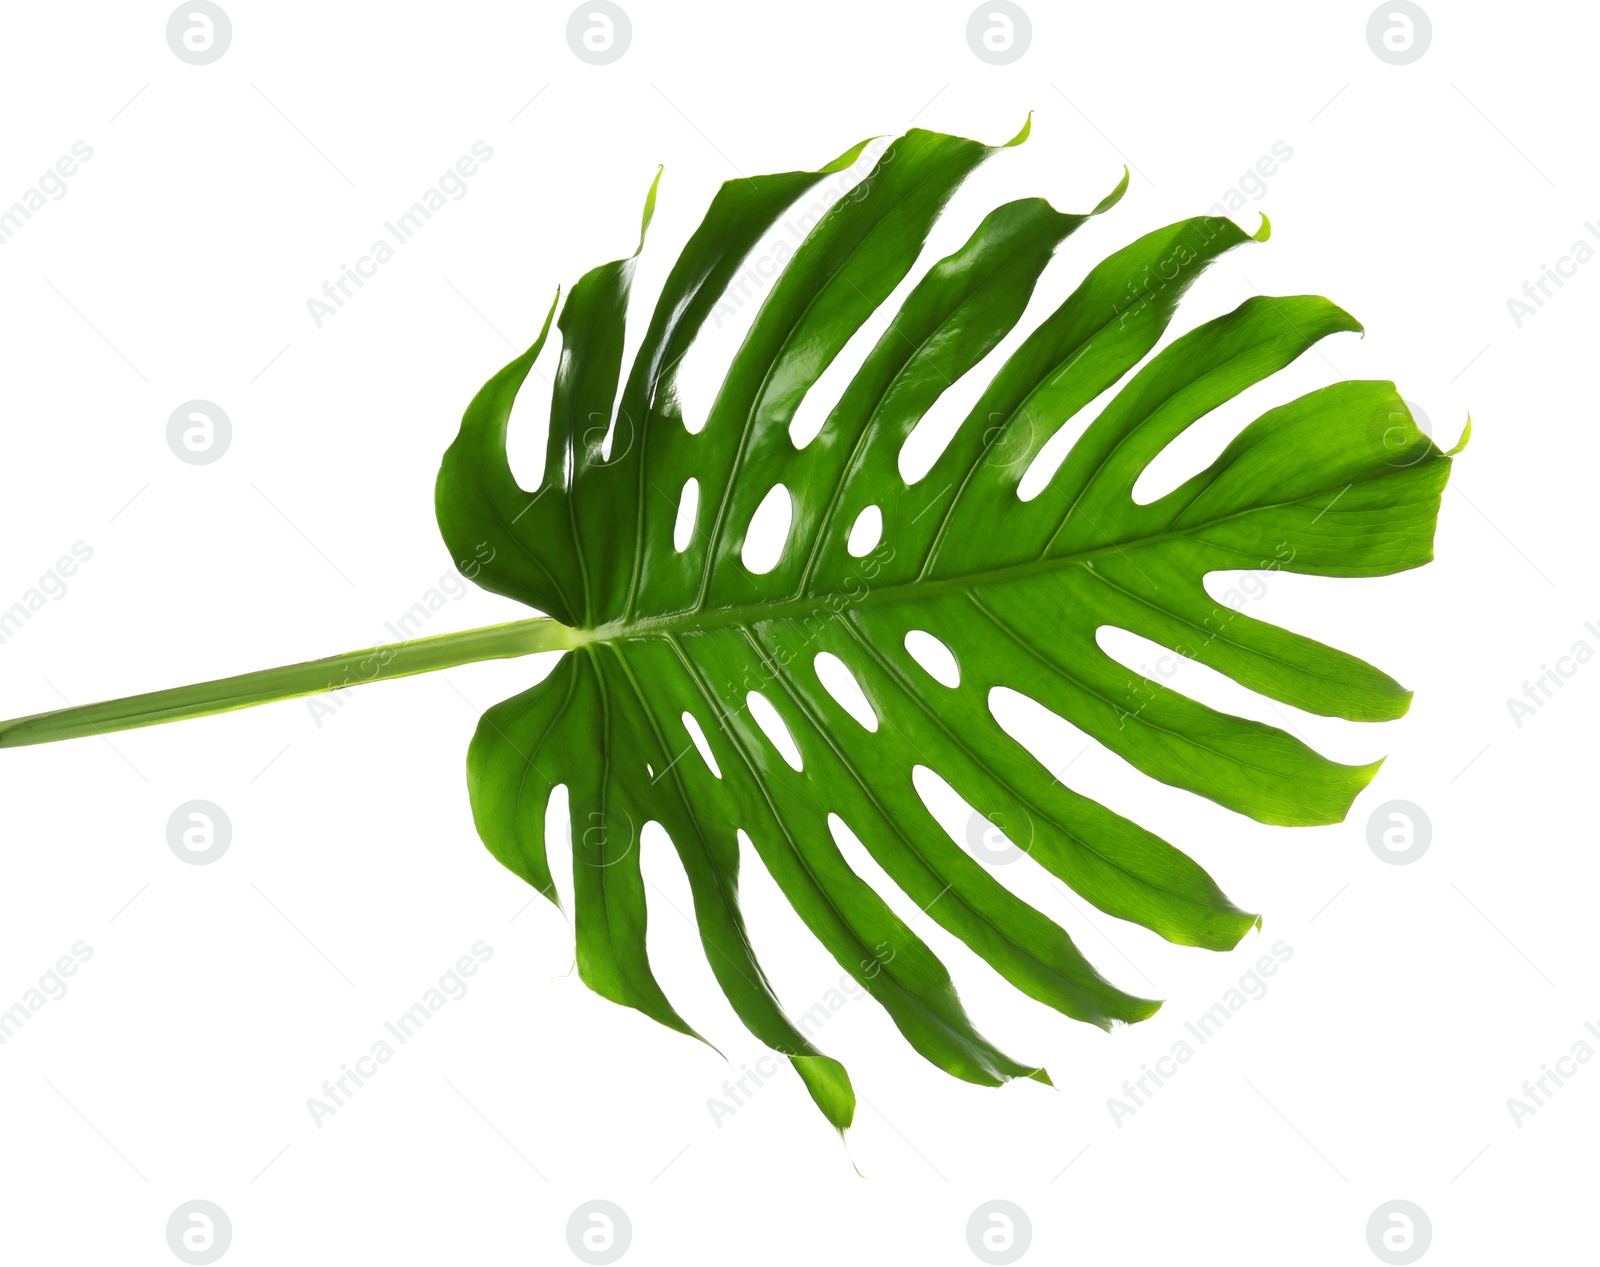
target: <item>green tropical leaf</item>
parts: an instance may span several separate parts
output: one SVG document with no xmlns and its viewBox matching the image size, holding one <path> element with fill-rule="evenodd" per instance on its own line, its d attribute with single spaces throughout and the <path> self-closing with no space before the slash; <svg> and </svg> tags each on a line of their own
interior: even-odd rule
<svg viewBox="0 0 1600 1267">
<path fill-rule="evenodd" d="M 828 1120 L 843 1129 L 855 1110 L 849 1077 L 785 1012 L 753 951 L 739 903 L 739 871 L 752 851 L 819 942 L 882 1005 L 911 1046 L 949 1074 L 987 1086 L 1045 1071 L 1003 1053 L 972 1026 L 939 959 L 841 853 L 834 827 L 847 827 L 906 896 L 1022 992 L 1072 1018 L 1103 1027 L 1148 1018 L 1160 1006 L 1109 983 L 1052 920 L 1017 897 L 945 832 L 914 786 L 914 771 L 929 768 L 991 822 L 1027 820 L 1030 858 L 1100 910 L 1184 945 L 1226 951 L 1259 922 L 1177 847 L 1061 783 L 995 720 L 989 695 L 1002 686 L 1034 699 L 1149 776 L 1269 825 L 1338 823 L 1378 766 L 1334 763 L 1280 729 L 1219 712 L 1129 672 L 1096 641 L 1108 626 L 1150 639 L 1278 702 L 1344 720 L 1387 721 L 1405 713 L 1410 693 L 1371 664 L 1213 602 L 1202 581 L 1217 570 L 1268 569 L 1337 577 L 1381 576 L 1427 563 L 1450 458 L 1420 431 L 1391 382 L 1337 382 L 1252 421 L 1207 469 L 1146 505 L 1132 496 L 1141 473 L 1189 425 L 1357 321 L 1319 296 L 1257 297 L 1156 349 L 1186 288 L 1222 253 L 1257 240 L 1226 219 L 1199 217 L 1153 231 L 1106 258 L 1009 355 L 924 477 L 906 484 L 900 450 L 933 404 L 1014 329 L 1057 245 L 1123 195 L 1128 178 L 1089 214 L 1064 214 L 1037 197 L 1001 205 L 917 281 L 813 438 L 797 448 L 789 424 L 830 363 L 910 273 L 953 191 L 999 147 L 913 129 L 819 220 L 781 273 L 730 363 L 701 429 L 686 426 L 677 378 L 685 356 L 750 251 L 799 195 L 857 160 L 860 145 L 824 168 L 727 182 L 674 265 L 624 378 L 625 324 L 637 253 L 586 273 L 561 305 L 545 474 L 536 490 L 520 489 L 506 457 L 507 423 L 554 320 L 474 397 L 438 474 L 436 509 L 444 540 L 480 583 L 547 616 L 5 724 L 0 747 L 163 721 L 488 657 L 566 650 L 546 679 L 485 712 L 467 754 L 475 826 L 495 858 L 554 901 L 545 809 L 556 787 L 569 791 L 578 971 L 594 991 L 691 1035 L 649 965 L 640 843 L 647 822 L 663 827 L 687 875 L 706 958 L 734 1010 L 756 1038 L 789 1058 Z M 1052 435 L 1120 382 L 1039 494 L 1023 501 L 1018 483 Z M 752 522 L 769 497 L 788 498 L 791 520 L 775 565 L 758 573 L 743 562 Z M 689 487 L 698 492 L 692 533 L 680 549 L 673 531 Z M 954 659 L 953 677 L 913 650 L 931 637 Z M 852 550 L 853 529 L 877 517 L 878 544 Z"/>
<path fill-rule="evenodd" d="M 784 1015 L 751 951 L 737 901 L 741 831 L 815 937 L 880 1001 L 913 1048 L 951 1074 L 985 1084 L 1039 1071 L 1002 1053 L 974 1030 L 933 952 L 848 865 L 829 826 L 837 815 L 910 899 L 1029 996 L 1096 1026 L 1147 1018 L 1158 1006 L 1109 984 L 1052 921 L 1014 896 L 942 830 L 912 785 L 914 768 L 928 765 L 991 819 L 1021 809 L 1032 826 L 1031 857 L 1101 910 L 1188 945 L 1227 950 L 1257 922 L 1173 845 L 1061 785 L 994 720 L 988 693 L 1003 685 L 1036 699 L 1151 776 L 1269 824 L 1337 823 L 1378 767 L 1335 764 L 1279 729 L 1223 714 L 1130 675 L 1095 642 L 1103 625 L 1151 638 L 1285 704 L 1352 720 L 1390 720 L 1406 711 L 1408 691 L 1356 658 L 1216 605 L 1201 585 L 1208 571 L 1263 567 L 1336 576 L 1377 576 L 1426 563 L 1449 460 L 1419 431 L 1391 383 L 1338 383 L 1254 421 L 1210 468 L 1148 506 L 1131 498 L 1142 469 L 1192 422 L 1356 321 L 1324 298 L 1258 298 L 1176 340 L 1140 370 L 1089 425 L 1041 495 L 1021 502 L 1017 483 L 1049 437 L 1153 350 L 1186 287 L 1219 254 L 1252 239 L 1228 220 L 1200 217 L 1153 232 L 1106 259 L 1008 358 L 930 472 L 909 489 L 896 466 L 902 444 L 933 403 L 1014 327 L 1055 247 L 1086 220 L 1030 198 L 1000 207 L 917 283 L 810 443 L 796 449 L 789 423 L 825 368 L 909 272 L 947 198 L 993 150 L 960 138 L 914 130 L 894 143 L 867 178 L 816 225 L 763 304 L 698 433 L 685 427 L 675 374 L 742 257 L 819 172 L 728 182 L 675 264 L 617 399 L 633 256 L 587 273 L 563 306 L 544 483 L 526 493 L 512 479 L 504 448 L 510 411 L 549 329 L 472 401 L 438 478 L 439 525 L 458 558 L 493 547 L 478 582 L 548 613 L 574 631 L 574 648 L 544 682 L 486 712 L 468 755 L 477 828 L 496 858 L 545 894 L 554 894 L 543 838 L 547 797 L 558 784 L 570 789 L 579 970 L 594 990 L 688 1033 L 649 969 L 637 830 L 650 820 L 665 828 L 688 875 L 707 958 L 739 1016 L 762 1041 L 791 1057 L 836 1124 L 849 1121 L 849 1082 Z M 755 511 L 779 484 L 792 500 L 792 519 L 777 566 L 757 575 L 740 558 Z M 877 721 L 866 728 L 825 687 L 814 662 L 824 653 L 844 663 Z M 930 633 L 955 656 L 959 685 L 937 682 L 906 649 L 914 631 Z M 882 516 L 882 546 L 860 558 L 847 548 L 852 526 L 871 507 Z M 794 769 L 752 712 L 753 693 L 769 704 L 800 757 Z M 697 484 L 698 513 L 686 548 L 673 545 L 681 489 Z M 711 755 L 693 753 L 692 717 Z"/>
</svg>

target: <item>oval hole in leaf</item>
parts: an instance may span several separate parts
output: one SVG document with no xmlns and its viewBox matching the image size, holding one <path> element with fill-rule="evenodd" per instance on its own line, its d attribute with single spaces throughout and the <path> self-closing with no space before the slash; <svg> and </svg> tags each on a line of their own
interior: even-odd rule
<svg viewBox="0 0 1600 1267">
<path fill-rule="evenodd" d="M 950 688 L 958 687 L 960 680 L 960 670 L 954 654 L 938 639 L 925 631 L 913 630 L 906 635 L 904 642 L 907 651 L 921 668 L 941 684 Z"/>
<path fill-rule="evenodd" d="M 1041 493 L 1055 475 L 1084 431 L 1085 427 L 1065 425 L 1075 418 L 1096 418 L 1121 390 L 1122 384 L 1120 380 L 1108 387 L 1070 418 L 1066 419 L 1039 449 L 1021 475 L 1017 488 L 1017 495 L 1024 502 L 1031 501 Z"/>
<path fill-rule="evenodd" d="M 793 517 L 792 499 L 787 488 L 782 484 L 776 484 L 759 505 L 751 520 L 741 554 L 745 567 L 754 574 L 764 574 L 771 571 L 778 563 L 787 540 Z"/>
<path fill-rule="evenodd" d="M 1031 697 L 1006 687 L 996 687 L 987 694 L 990 714 L 1003 731 L 1032 754 L 1064 786 L 1162 836 L 1205 830 L 1215 831 L 1221 840 L 1240 830 L 1238 815 L 1202 798 L 1149 777 L 1097 739 Z"/>
<path fill-rule="evenodd" d="M 542 813 L 544 824 L 544 843 L 554 891 L 548 894 L 566 913 L 574 910 L 575 895 L 572 889 L 572 826 L 568 785 L 560 784 L 553 787 Z"/>
<path fill-rule="evenodd" d="M 1126 691 L 1136 711 L 1142 702 L 1156 699 L 1164 688 L 1221 712 L 1285 728 L 1282 717 L 1273 717 L 1273 706 L 1259 695 L 1186 654 L 1119 627 L 1107 625 L 1097 628 L 1094 639 L 1102 651 L 1128 672 Z"/>
<path fill-rule="evenodd" d="M 851 529 L 847 544 L 848 553 L 857 558 L 862 557 L 876 547 L 882 536 L 882 516 L 880 508 L 876 505 L 871 505 L 862 510 Z"/>
<path fill-rule="evenodd" d="M 1238 408 L 1228 409 L 1229 402 L 1194 424 L 1164 447 L 1140 472 L 1132 487 L 1131 498 L 1135 504 L 1143 506 L 1165 497 L 1216 460 L 1232 437 L 1248 419 L 1238 419 Z"/>
<path fill-rule="evenodd" d="M 610 463 L 618 443 L 618 428 L 620 424 L 624 428 L 623 441 L 625 445 L 630 437 L 627 429 L 627 419 L 614 417 L 607 426 L 602 439 L 600 449 L 600 457 L 602 462 Z M 595 421 L 597 430 L 602 422 L 601 417 L 596 417 Z M 626 448 L 621 453 L 617 453 L 618 458 L 626 455 Z"/>
<path fill-rule="evenodd" d="M 715 777 L 722 778 L 720 768 L 698 721 L 691 713 L 686 711 L 681 715 L 684 725 L 701 756 Z"/>
<path fill-rule="evenodd" d="M 789 424 L 790 439 L 796 450 L 804 449 L 820 432 L 831 412 L 833 405 L 850 381 L 848 374 L 838 373 L 849 368 L 841 365 L 842 357 L 836 360 L 800 401 Z"/>
<path fill-rule="evenodd" d="M 922 269 L 913 267 L 882 302 L 876 305 L 827 364 L 796 405 L 789 426 L 790 439 L 796 450 L 803 450 L 815 439 L 874 349 L 890 329 L 906 297 L 922 277 Z M 925 242 L 918 259 L 938 259 L 943 254 Z M 928 236 L 932 243 L 940 232 L 937 226 Z M 835 184 L 830 192 L 836 193 L 841 186 Z"/>
<path fill-rule="evenodd" d="M 1356 763 L 1372 760 L 1371 742 L 1362 735 L 1360 727 L 1339 719 L 1317 716 L 1249 689 L 1223 673 L 1190 656 L 1116 626 L 1102 626 L 1096 630 L 1096 642 L 1105 653 L 1128 671 L 1129 696 L 1138 701 L 1154 698 L 1161 686 L 1218 712 L 1258 722 L 1293 734 L 1332 759 Z"/>
<path fill-rule="evenodd" d="M 647 918 L 645 930 L 646 953 L 653 964 L 674 965 L 666 972 L 660 972 L 662 988 L 674 994 L 685 988 L 715 988 L 714 984 L 699 985 L 709 970 L 695 927 L 686 920 Z M 680 865 L 671 836 L 660 822 L 648 819 L 640 828 L 636 845 L 641 876 L 649 892 L 650 914 L 654 915 L 656 903 L 661 901 L 678 910 L 692 910 L 693 897 L 684 868 Z"/>
<path fill-rule="evenodd" d="M 991 715 L 1001 730 L 1031 753 L 1065 788 L 1100 802 L 1117 813 L 1127 815 L 1141 813 L 1141 796 L 1146 804 L 1162 796 L 1162 789 L 1094 737 L 1032 698 L 1005 686 L 990 690 L 987 702 Z"/>
<path fill-rule="evenodd" d="M 979 812 L 933 769 L 920 764 L 913 767 L 912 776 L 913 786 L 924 805 L 954 842 L 976 860 L 990 867 L 1006 865 L 1017 860 L 1033 842 L 1035 831 L 1033 813 L 1019 802 L 998 799 L 988 806 L 988 814 Z"/>
<path fill-rule="evenodd" d="M 678 363 L 674 386 L 684 427 L 689 434 L 698 434 L 704 430 L 731 360 L 743 343 L 761 306 L 768 283 L 763 280 L 759 287 L 752 284 L 756 280 L 748 265 L 724 290 L 710 315 Z M 748 258 L 760 259 L 763 248 L 758 245 Z"/>
<path fill-rule="evenodd" d="M 897 464 L 902 478 L 909 487 L 921 480 L 945 451 L 964 422 L 968 421 L 996 374 L 1035 327 L 1039 316 L 1026 316 L 969 371 L 943 392 L 917 423 L 898 451 Z M 1054 299 L 1048 299 L 1048 273 L 1045 282 L 1035 293 L 1028 311 L 1042 315 L 1066 296 L 1064 291 Z M 920 495 L 932 501 L 938 495 L 934 489 Z M 986 425 L 996 425 L 1004 419 L 996 415 Z"/>
<path fill-rule="evenodd" d="M 873 889 L 896 916 L 907 926 L 917 926 L 920 907 L 883 868 L 850 825 L 836 813 L 830 812 L 827 817 L 829 832 L 846 865 L 864 883 Z M 894 958 L 892 947 L 885 943 L 872 948 L 858 963 L 864 973 L 874 975 Z M 949 951 L 951 940 L 940 926 L 930 920 L 916 931 L 942 953 Z"/>
<path fill-rule="evenodd" d="M 1233 614 L 1244 610 L 1265 597 L 1284 575 L 1270 565 L 1274 560 L 1265 567 L 1256 569 L 1231 569 L 1206 573 L 1200 580 L 1209 598 L 1225 607 L 1226 612 L 1217 614 L 1219 620 L 1232 620 Z M 1257 619 L 1266 619 L 1258 609 L 1254 614 Z M 1289 558 L 1287 545 L 1280 553 Z"/>
<path fill-rule="evenodd" d="M 547 342 L 514 399 L 508 423 L 506 450 L 508 465 L 518 486 L 525 490 L 537 490 L 543 482 L 548 442 L 551 400 L 551 381 L 560 352 L 560 340 L 553 335 Z"/>
<path fill-rule="evenodd" d="M 822 652 L 814 658 L 814 668 L 821 683 L 836 703 L 869 732 L 877 732 L 879 722 L 876 713 L 852 672 L 845 663 L 832 653 Z"/>
<path fill-rule="evenodd" d="M 1325 386 L 1327 365 L 1319 356 L 1307 356 L 1215 406 L 1161 449 L 1139 474 L 1131 490 L 1132 501 L 1144 506 L 1169 494 L 1193 476 L 1211 466 L 1237 434 L 1262 413 L 1301 393 Z"/>
<path fill-rule="evenodd" d="M 797 746 L 787 726 L 773 705 L 761 693 L 752 691 L 746 696 L 746 702 L 752 716 L 769 740 L 793 769 L 799 771 L 803 769 L 803 763 Z"/>
<path fill-rule="evenodd" d="M 699 500 L 699 486 L 697 478 L 691 477 L 685 483 L 682 490 L 674 530 L 674 549 L 680 553 L 685 551 L 693 535 Z"/>
</svg>

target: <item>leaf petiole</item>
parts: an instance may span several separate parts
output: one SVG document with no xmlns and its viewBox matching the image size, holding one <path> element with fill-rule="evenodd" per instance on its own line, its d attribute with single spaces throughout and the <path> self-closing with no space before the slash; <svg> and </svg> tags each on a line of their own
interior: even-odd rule
<svg viewBox="0 0 1600 1267">
<path fill-rule="evenodd" d="M 415 675 L 488 659 L 517 657 L 543 651 L 572 649 L 583 641 L 577 632 L 553 620 L 540 617 L 366 649 L 326 658 L 81 706 L 75 706 L 0 722 L 0 749 L 101 734 L 215 714 L 272 702 L 341 690 L 369 682 Z"/>
</svg>

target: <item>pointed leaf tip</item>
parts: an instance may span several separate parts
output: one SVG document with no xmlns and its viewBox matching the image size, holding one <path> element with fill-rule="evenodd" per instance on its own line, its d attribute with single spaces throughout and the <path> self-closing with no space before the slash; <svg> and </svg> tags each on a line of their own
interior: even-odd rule
<svg viewBox="0 0 1600 1267">
<path fill-rule="evenodd" d="M 878 134 L 862 140 L 828 163 L 817 170 L 823 174 L 833 174 L 853 167 L 867 147 L 875 141 L 882 139 L 885 134 Z"/>
<path fill-rule="evenodd" d="M 811 1056 L 795 1055 L 788 1058 L 803 1081 L 815 1104 L 843 1138 L 845 1130 L 852 1125 L 856 1104 L 856 1097 L 848 1074 L 843 1065 L 829 1057 L 818 1055 Z"/>
<path fill-rule="evenodd" d="M 1472 421 L 1469 413 L 1464 429 L 1458 441 L 1454 447 L 1447 451 L 1445 457 L 1453 457 L 1464 451 L 1470 440 L 1472 433 Z"/>
<path fill-rule="evenodd" d="M 1367 764 L 1351 767 L 1355 787 L 1345 808 L 1345 813 L 1336 821 L 1343 822 L 1347 817 L 1356 797 L 1369 786 L 1387 760 L 1387 756 L 1383 756 Z"/>
<path fill-rule="evenodd" d="M 1272 232 L 1271 222 L 1266 214 L 1261 212 L 1261 223 L 1256 231 L 1250 234 L 1245 234 L 1243 227 L 1230 217 L 1219 217 L 1233 226 L 1249 239 L 1259 243 L 1263 243 L 1270 239 Z"/>
<path fill-rule="evenodd" d="M 1012 148 L 1025 142 L 1030 135 L 1033 111 L 1030 109 L 1021 130 L 1011 139 L 999 148 Z"/>
<path fill-rule="evenodd" d="M 659 164 L 647 194 L 641 220 L 641 229 L 639 243 L 635 256 L 642 251 L 646 236 L 654 214 L 660 180 L 664 171 L 664 164 Z"/>
<path fill-rule="evenodd" d="M 1091 214 L 1098 215 L 1114 207 L 1122 198 L 1129 187 L 1130 177 L 1129 169 L 1125 164 L 1121 179 L 1115 188 L 1097 204 Z"/>
<path fill-rule="evenodd" d="M 523 354 L 525 356 L 535 356 L 547 337 L 552 323 L 560 306 L 562 294 L 562 287 L 558 284 L 551 304 L 548 309 L 537 338 Z M 551 898 L 559 908 L 560 904 L 558 895 Z"/>
</svg>

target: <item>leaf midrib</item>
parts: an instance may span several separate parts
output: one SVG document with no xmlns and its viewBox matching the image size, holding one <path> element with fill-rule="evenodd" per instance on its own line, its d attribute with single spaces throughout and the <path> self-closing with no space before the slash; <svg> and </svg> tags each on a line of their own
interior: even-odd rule
<svg viewBox="0 0 1600 1267">
<path fill-rule="evenodd" d="M 591 629 L 575 630 L 583 643 L 606 642 L 636 637 L 663 636 L 750 625 L 810 614 L 827 605 L 830 598 L 844 601 L 840 610 L 877 607 L 1018 580 L 1076 566 L 1089 567 L 1096 558 L 1159 545 L 1170 540 L 1192 540 L 1205 530 L 1251 515 L 1305 504 L 1324 489 L 1286 501 L 1256 505 L 1174 530 L 1168 530 L 1068 554 L 1049 556 L 979 571 L 932 579 L 916 577 L 891 585 L 868 587 L 867 593 L 858 597 L 836 590 L 808 594 L 797 597 L 710 608 L 696 607 L 664 615 L 614 622 Z M 1348 482 L 1350 487 L 1386 477 L 1386 471 Z"/>
</svg>

